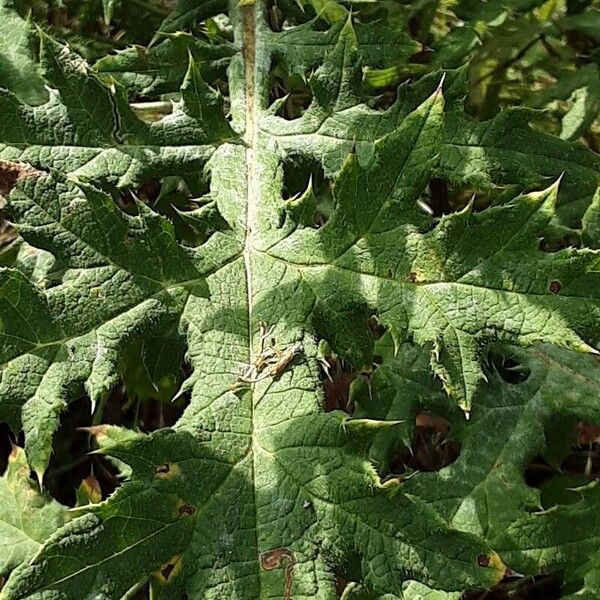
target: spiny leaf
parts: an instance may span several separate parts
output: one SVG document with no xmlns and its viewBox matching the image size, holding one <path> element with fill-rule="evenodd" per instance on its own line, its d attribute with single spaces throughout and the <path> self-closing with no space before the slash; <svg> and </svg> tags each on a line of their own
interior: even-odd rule
<svg viewBox="0 0 600 600">
<path fill-rule="evenodd" d="M 59 413 L 83 392 L 101 401 L 115 384 L 126 348 L 155 338 L 158 332 L 185 345 L 193 372 L 180 391 L 190 395 L 188 407 L 176 426 L 147 435 L 114 428 L 93 429 L 102 451 L 120 464 L 128 480 L 106 501 L 81 510 L 83 514 L 57 531 L 31 560 L 14 570 L 0 597 L 10 600 L 48 596 L 121 598 L 148 580 L 154 597 L 199 599 L 336 598 L 336 575 L 357 583 L 373 596 L 400 596 L 408 581 L 451 592 L 489 586 L 502 578 L 507 567 L 481 530 L 458 531 L 450 515 L 394 483 L 382 482 L 368 458 L 378 434 L 393 431 L 397 423 L 324 410 L 317 358 L 317 342 L 323 338 L 350 369 L 371 369 L 375 339 L 368 327 L 374 314 L 398 346 L 409 339 L 433 349 L 428 359 L 454 404 L 478 411 L 486 344 L 500 340 L 527 346 L 543 340 L 590 353 L 600 325 L 597 251 L 569 249 L 546 255 L 537 244 L 555 213 L 558 184 L 476 213 L 472 206 L 434 221 L 419 208 L 432 175 L 452 171 L 452 181 L 488 187 L 504 182 L 503 155 L 494 157 L 484 124 L 456 116 L 460 72 L 445 83 L 452 108 L 449 128 L 439 74 L 400 90 L 400 100 L 384 112 L 363 104 L 362 59 L 360 35 L 349 18 L 310 80 L 314 100 L 302 116 L 286 123 L 269 104 L 269 67 L 280 51 L 265 20 L 265 2 L 234 3 L 229 8 L 236 52 L 228 69 L 228 121 L 218 96 L 192 60 L 174 114 L 152 124 L 135 117 L 118 85 L 115 92 L 71 52 L 46 39 L 43 57 L 46 73 L 57 90 L 48 105 L 29 110 L 10 95 L 3 156 L 31 163 L 38 169 L 5 162 L 0 183 L 8 194 L 8 207 L 27 243 L 52 253 L 63 275 L 44 290 L 16 269 L 2 271 L 0 361 L 3 366 L 0 408 L 18 425 L 21 406 L 29 459 L 37 472 L 45 469 Z M 210 189 L 188 219 L 211 219 L 206 236 L 193 248 L 178 240 L 172 223 L 138 200 L 131 216 L 118 209 L 107 190 L 167 174 L 210 178 Z M 315 160 L 332 180 L 332 210 L 326 223 L 306 214 L 318 204 L 308 192 L 295 206 L 284 199 L 286 161 Z M 569 147 L 581 163 L 573 170 L 588 187 L 596 172 L 594 155 L 576 145 L 552 139 L 541 163 L 552 166 L 541 175 L 553 175 L 558 155 Z M 164 28 L 176 27 L 224 7 L 182 1 Z M 505 176 L 524 188 L 542 183 L 535 167 L 512 160 Z M 449 138 L 473 134 L 480 155 L 448 159 Z M 541 139 L 522 120 L 494 119 L 510 121 L 511 131 L 529 141 Z"/>
<path fill-rule="evenodd" d="M 157 122 L 148 123 L 137 118 L 124 100 L 122 90 L 105 84 L 92 72 L 84 61 L 66 47 L 42 35 L 42 65 L 45 77 L 52 89 L 49 101 L 33 108 L 20 102 L 12 93 L 0 89 L 0 108 L 6 117 L 0 124 L 0 158 L 27 162 L 39 168 L 55 168 L 74 177 L 110 180 L 123 187 L 140 182 L 152 175 L 188 172 L 199 169 L 213 152 L 216 144 L 226 131 L 233 137 L 223 114 L 197 112 L 197 101 L 193 99 L 193 89 L 187 98 L 175 106 L 172 114 Z M 216 108 L 220 101 L 215 92 L 196 88 L 211 105 Z M 191 67 L 184 83 L 190 89 L 191 80 L 199 81 L 196 68 Z M 210 125 L 204 118 L 211 118 Z"/>
<path fill-rule="evenodd" d="M 15 406 L 22 405 L 28 457 L 36 471 L 43 471 L 49 458 L 51 437 L 57 425 L 59 414 L 76 391 L 85 389 L 94 402 L 101 399 L 116 382 L 116 367 L 127 340 L 144 329 L 149 332 L 165 321 L 173 323 L 190 294 L 206 294 L 205 276 L 218 266 L 219 254 L 225 263 L 239 251 L 234 241 L 220 234 L 215 235 L 207 248 L 214 247 L 206 263 L 192 248 L 183 248 L 175 240 L 172 224 L 139 203 L 140 215 L 131 217 L 121 212 L 110 197 L 88 186 L 82 187 L 31 171 L 21 187 L 12 193 L 11 211 L 21 221 L 20 232 L 30 242 L 53 253 L 58 263 L 70 273 L 59 286 L 51 288 L 44 294 L 16 270 L 6 269 L 0 274 L 3 282 L 3 358 L 6 368 L 0 389 L 2 416 L 18 427 L 20 420 Z M 22 377 L 28 372 L 27 385 L 22 386 Z"/>
<path fill-rule="evenodd" d="M 424 504 L 398 494 L 391 500 L 378 488 L 374 475 L 354 449 L 352 435 L 344 429 L 344 416 L 306 415 L 255 430 L 255 449 L 226 463 L 188 433 L 165 431 L 120 442 L 104 443 L 103 451 L 132 467 L 131 480 L 114 494 L 110 502 L 93 508 L 62 530 L 71 539 L 67 550 L 72 559 L 65 560 L 63 542 L 49 542 L 36 567 L 22 567 L 2 590 L 7 598 L 29 596 L 36 589 L 50 588 L 68 596 L 75 586 L 82 594 L 94 589 L 94 577 L 102 577 L 106 594 L 118 598 L 135 583 L 143 572 L 157 571 L 151 582 L 156 593 L 171 596 L 193 586 L 198 597 L 213 598 L 229 590 L 241 597 L 256 598 L 264 588 L 282 596 L 288 580 L 297 596 L 328 597 L 333 594 L 333 582 L 327 576 L 326 555 L 337 556 L 357 552 L 366 586 L 382 591 L 394 588 L 407 573 L 422 573 L 425 567 L 433 572 L 441 567 L 440 554 L 448 543 L 458 544 L 464 553 L 473 554 L 469 566 L 451 560 L 445 585 L 452 588 L 467 585 L 472 577 L 493 582 L 502 576 L 502 563 L 483 569 L 476 564 L 477 553 L 490 551 L 470 536 L 452 533 Z M 139 523 L 134 539 L 128 540 L 119 534 L 131 522 Z M 252 509 L 233 514 L 230 501 L 233 496 Z M 245 579 L 244 591 L 237 589 L 236 580 Z M 260 571 L 251 570 L 258 555 Z M 228 572 L 235 578 L 231 583 L 223 579 Z M 149 519 L 148 506 L 155 506 Z M 264 548 L 257 555 L 257 542 Z M 205 485 L 196 486 L 200 476 Z"/>
<path fill-rule="evenodd" d="M 184 33 L 177 33 L 167 37 L 164 41 L 148 49 L 137 46 L 104 57 L 95 63 L 94 69 L 109 81 L 111 77 L 130 91 L 149 96 L 178 91 L 185 77 L 189 63 L 190 54 L 197 63 L 203 76 L 210 78 L 218 70 L 226 67 L 235 50 L 228 43 L 211 43 Z"/>
<path fill-rule="evenodd" d="M 561 202 L 558 211 L 561 223 L 576 228 L 600 181 L 600 157 L 580 144 L 565 142 L 552 136 L 533 130 L 528 126 L 529 112 L 523 109 L 512 109 L 501 112 L 490 121 L 476 122 L 453 110 L 449 115 L 439 169 L 440 176 L 457 183 L 468 183 L 476 187 L 486 188 L 491 185 L 516 185 L 525 189 L 544 188 L 563 174 L 564 178 L 561 187 Z"/>
</svg>

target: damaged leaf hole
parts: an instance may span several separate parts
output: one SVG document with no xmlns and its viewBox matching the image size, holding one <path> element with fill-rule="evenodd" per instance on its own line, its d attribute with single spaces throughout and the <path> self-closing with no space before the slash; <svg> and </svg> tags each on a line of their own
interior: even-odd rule
<svg viewBox="0 0 600 600">
<path fill-rule="evenodd" d="M 178 512 L 180 517 L 192 516 L 194 515 L 196 511 L 195 507 L 194 507 L 187 503 L 184 503 L 178 508 Z"/>
<path fill-rule="evenodd" d="M 521 363 L 512 355 L 506 352 L 504 348 L 500 346 L 493 346 L 489 351 L 487 357 L 487 367 L 488 371 L 495 373 L 505 382 L 509 384 L 516 385 L 527 381 L 531 373 L 530 369 Z"/>
<path fill-rule="evenodd" d="M 442 416 L 427 412 L 420 412 L 415 419 L 411 444 L 407 447 L 403 444 L 392 453 L 387 472 L 383 474 L 383 478 L 409 474 L 416 471 L 427 472 L 438 471 L 448 466 L 457 460 L 461 451 L 461 444 L 450 436 L 451 430 L 450 423 Z"/>
<path fill-rule="evenodd" d="M 334 205 L 331 180 L 325 176 L 321 162 L 311 157 L 289 157 L 283 164 L 283 185 L 282 194 L 286 204 L 286 212 L 291 215 L 294 220 L 307 227 L 320 228 L 325 225 L 333 213 Z"/>
<path fill-rule="evenodd" d="M 592 481 L 600 478 L 600 424 L 557 417 L 545 425 L 546 449 L 543 454 L 537 455 L 527 462 L 522 473 L 526 484 L 540 490 L 542 507 L 547 510 L 557 505 L 566 505 L 578 502 L 581 497 L 574 489 L 588 484 Z"/>
</svg>

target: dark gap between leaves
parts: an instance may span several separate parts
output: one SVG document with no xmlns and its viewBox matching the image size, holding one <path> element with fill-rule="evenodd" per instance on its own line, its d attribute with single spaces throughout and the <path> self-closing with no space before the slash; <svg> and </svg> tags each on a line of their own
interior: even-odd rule
<svg viewBox="0 0 600 600">
<path fill-rule="evenodd" d="M 12 430 L 6 422 L 0 422 L 0 476 L 2 476 L 6 470 L 8 463 L 8 459 L 12 449 L 13 444 L 16 444 L 16 438 Z"/>
<path fill-rule="evenodd" d="M 548 452 L 557 452 L 552 446 L 556 443 L 562 442 L 567 448 L 563 455 L 550 461 L 546 456 L 539 455 L 532 458 L 524 467 L 523 476 L 528 486 L 540 489 L 542 508 L 548 509 L 556 505 L 572 504 L 579 500 L 579 494 L 571 489 L 582 486 L 600 477 L 600 426 L 580 421 L 570 425 L 571 429 L 571 437 L 566 440 L 554 440 L 550 437 Z M 548 433 L 554 428 L 550 425 L 546 427 Z"/>
<path fill-rule="evenodd" d="M 522 578 L 505 578 L 495 586 L 487 590 L 475 590 L 464 593 L 460 600 L 559 600 L 561 597 L 562 577 L 558 573 Z"/>
<path fill-rule="evenodd" d="M 281 117 L 287 120 L 293 120 L 302 116 L 311 104 L 313 99 L 312 90 L 308 83 L 309 73 L 300 74 L 296 73 L 290 73 L 282 61 L 274 59 L 270 72 L 269 91 L 268 102 L 270 107 L 276 101 L 285 99 L 278 109 L 276 114 Z"/>
<path fill-rule="evenodd" d="M 312 205 L 307 198 L 306 206 L 311 208 L 312 214 L 304 216 L 304 225 L 320 229 L 330 218 L 334 209 L 331 180 L 325 176 L 321 163 L 312 157 L 301 156 L 287 159 L 283 164 L 283 185 L 282 194 L 285 201 L 293 201 L 301 197 L 308 192 L 310 187 L 312 191 Z"/>
<path fill-rule="evenodd" d="M 488 353 L 488 366 L 499 375 L 502 380 L 513 385 L 517 385 L 526 381 L 530 374 L 530 370 L 518 362 L 515 357 L 507 354 L 501 349 L 492 348 Z"/>
<path fill-rule="evenodd" d="M 62 413 L 59 426 L 53 437 L 52 450 L 49 466 L 44 474 L 43 485 L 57 501 L 68 506 L 75 506 L 77 502 L 77 490 L 83 481 L 93 475 L 94 483 L 98 485 L 103 499 L 111 494 L 119 484 L 118 473 L 116 469 L 105 456 L 89 454 L 92 449 L 89 433 L 82 429 L 92 425 L 91 403 L 88 397 L 83 396 L 69 404 L 68 408 Z"/>
<path fill-rule="evenodd" d="M 450 438 L 450 423 L 444 418 L 433 413 L 423 412 L 416 416 L 411 446 L 407 447 L 403 445 L 396 449 L 390 461 L 388 472 L 383 474 L 382 478 L 400 475 L 413 471 L 433 472 L 438 471 L 456 461 L 460 455 L 461 443 Z"/>
<path fill-rule="evenodd" d="M 196 247 L 204 243 L 216 231 L 225 231 L 229 226 L 219 213 L 215 203 L 210 196 L 210 180 L 206 174 L 200 173 L 183 178 L 179 177 L 168 177 L 161 179 L 149 179 L 135 189 L 128 188 L 119 190 L 111 189 L 107 190 L 112 196 L 120 210 L 129 216 L 136 216 L 140 213 L 136 202 L 141 202 L 163 217 L 169 220 L 173 226 L 175 237 L 182 245 Z M 133 243 L 136 234 L 132 231 L 130 235 Z"/>
</svg>

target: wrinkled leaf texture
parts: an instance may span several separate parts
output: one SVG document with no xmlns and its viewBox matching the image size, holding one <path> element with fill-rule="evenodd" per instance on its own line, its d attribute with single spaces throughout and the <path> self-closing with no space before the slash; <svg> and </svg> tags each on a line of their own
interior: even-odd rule
<svg viewBox="0 0 600 600">
<path fill-rule="evenodd" d="M 41 61 L 51 97 L 42 105 L 28 106 L 9 91 L 0 89 L 0 179 L 11 213 L 26 243 L 51 253 L 63 279 L 49 286 L 15 267 L 0 271 L 1 357 L 0 418 L 25 431 L 27 460 L 40 477 L 49 463 L 52 436 L 67 403 L 84 393 L 100 403 L 118 381 L 118 360 L 129 343 L 167 329 L 184 339 L 193 373 L 184 385 L 192 400 L 177 426 L 148 435 L 107 426 L 94 431 L 101 451 L 129 468 L 129 478 L 107 501 L 81 509 L 10 575 L 0 598 L 126 598 L 149 578 L 154 598 L 336 598 L 336 578 L 355 580 L 356 597 L 408 596 L 423 585 L 451 592 L 493 585 L 513 563 L 533 572 L 544 563 L 561 566 L 561 556 L 541 560 L 524 542 L 515 514 L 542 539 L 552 520 L 525 514 L 536 498 L 524 488 L 518 471 L 526 458 L 508 421 L 495 442 L 472 447 L 478 471 L 460 471 L 470 455 L 466 441 L 462 461 L 435 477 L 417 476 L 403 488 L 397 480 L 383 481 L 376 470 L 376 437 L 394 430 L 397 421 L 370 414 L 355 419 L 339 411 L 324 413 L 316 342 L 325 338 L 337 353 L 357 369 L 370 367 L 374 342 L 364 333 L 373 314 L 400 346 L 408 339 L 419 344 L 451 405 L 473 414 L 468 439 L 496 434 L 493 400 L 504 397 L 525 431 L 546 407 L 530 408 L 530 387 L 494 391 L 484 384 L 484 348 L 497 341 L 525 346 L 547 342 L 589 354 L 600 332 L 598 253 L 570 248 L 549 255 L 539 251 L 538 242 L 560 207 L 589 204 L 600 173 L 598 157 L 582 146 L 532 131 L 522 112 L 503 113 L 490 122 L 475 123 L 460 112 L 462 73 L 434 74 L 400 90 L 396 104 L 382 112 L 363 103 L 361 67 L 382 57 L 364 47 L 377 41 L 377 32 L 350 20 L 326 34 L 303 24 L 297 31 L 271 32 L 264 19 L 262 2 L 239 7 L 234 1 L 228 11 L 236 34 L 228 69 L 231 119 L 225 118 L 222 97 L 201 77 L 211 75 L 191 57 L 173 113 L 151 124 L 137 117 L 129 105 L 125 88 L 97 73 L 68 48 L 42 34 Z M 136 186 L 151 177 L 194 174 L 202 170 L 210 177 L 209 210 L 197 209 L 185 217 L 202 221 L 209 213 L 214 232 L 197 248 L 179 242 L 172 223 L 139 201 L 134 215 L 123 213 L 106 190 Z M 433 175 L 480 187 L 514 184 L 525 192 L 504 204 L 475 213 L 472 206 L 434 221 L 417 204 Z M 268 101 L 269 66 L 274 57 L 311 67 L 312 104 L 300 118 L 286 121 Z M 306 159 L 318 162 L 333 181 L 334 213 L 323 227 L 315 226 L 312 189 L 290 199 L 283 198 L 283 165 Z M 292 360 L 250 382 L 238 380 L 260 355 L 260 323 L 266 324 L 278 352 L 296 348 Z M 223 7 L 183 2 L 163 27 L 168 33 Z M 395 47 L 408 54 L 413 43 L 396 33 Z M 505 481 L 517 491 L 505 507 Z M 501 503 L 499 514 L 486 513 L 490 501 Z M 381 31 L 383 57 L 391 34 Z M 493 460 L 507 452 L 505 467 Z"/>
</svg>

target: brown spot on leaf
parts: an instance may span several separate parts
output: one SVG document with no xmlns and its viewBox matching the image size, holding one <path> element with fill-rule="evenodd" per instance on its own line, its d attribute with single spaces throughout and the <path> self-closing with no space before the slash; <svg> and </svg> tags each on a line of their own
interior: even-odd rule
<svg viewBox="0 0 600 600">
<path fill-rule="evenodd" d="M 107 435 L 108 427 L 105 425 L 97 425 L 99 426 L 84 427 L 80 427 L 79 430 L 88 432 L 92 436 L 97 438 L 102 437 Z"/>
<path fill-rule="evenodd" d="M 416 283 L 418 278 L 417 273 L 415 272 L 410 272 L 409 277 L 409 281 L 412 283 Z"/>
<path fill-rule="evenodd" d="M 285 565 L 284 578 L 284 593 L 283 600 L 291 600 L 291 593 L 293 573 L 293 569 L 296 562 L 294 553 L 286 548 L 278 548 L 264 552 L 260 554 L 260 563 L 262 568 L 267 571 L 278 569 Z"/>
<path fill-rule="evenodd" d="M 184 503 L 179 507 L 178 512 L 181 517 L 185 516 L 189 516 L 193 515 L 196 511 L 195 507 L 187 503 Z"/>
<path fill-rule="evenodd" d="M 490 563 L 490 558 L 488 555 L 484 554 L 480 554 L 477 558 L 477 562 L 478 566 L 484 567 L 488 567 Z"/>
<path fill-rule="evenodd" d="M 155 472 L 155 477 L 162 479 L 172 479 L 176 477 L 180 472 L 180 466 L 176 463 L 165 463 L 156 467 Z"/>
<path fill-rule="evenodd" d="M 549 291 L 553 294 L 557 294 L 561 291 L 562 287 L 562 286 L 561 282 L 557 280 L 554 280 L 550 282 L 549 287 Z"/>
<path fill-rule="evenodd" d="M 4 161 L 0 161 L 0 195 L 8 195 L 18 182 L 28 177 L 37 177 L 43 174 L 43 173 L 26 164 Z"/>
</svg>

